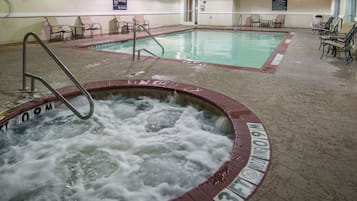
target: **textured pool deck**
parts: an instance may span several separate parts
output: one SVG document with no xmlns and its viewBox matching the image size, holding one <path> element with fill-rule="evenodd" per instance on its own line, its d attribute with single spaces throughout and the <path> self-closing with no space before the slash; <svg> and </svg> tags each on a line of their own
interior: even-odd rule
<svg viewBox="0 0 357 201">
<path fill-rule="evenodd" d="M 346 66 L 344 58 L 323 57 L 320 61 L 321 51 L 318 50 L 319 42 L 318 36 L 313 34 L 307 29 L 293 29 L 293 35 L 291 42 L 275 73 L 268 73 L 228 68 L 216 65 L 174 61 L 150 58 L 143 58 L 132 63 L 130 55 L 106 53 L 76 48 L 86 43 L 127 39 L 132 35 L 112 35 L 72 41 L 49 43 L 49 46 L 78 79 L 82 83 L 104 80 L 123 79 L 151 79 L 168 80 L 203 87 L 221 93 L 238 101 L 253 111 L 264 124 L 269 134 L 271 141 L 272 155 L 271 166 L 261 186 L 249 200 L 270 201 L 295 201 L 305 200 L 317 201 L 324 200 L 351 201 L 356 200 L 357 190 L 357 62 L 353 62 L 351 67 Z M 0 112 L 26 101 L 29 97 L 27 93 L 21 92 L 22 50 L 22 45 L 0 46 Z M 57 89 L 72 84 L 38 45 L 28 44 L 28 71 L 43 76 Z M 151 30 L 156 33 L 188 28 L 182 26 Z M 37 82 L 38 96 L 48 95 L 48 91 Z"/>
</svg>

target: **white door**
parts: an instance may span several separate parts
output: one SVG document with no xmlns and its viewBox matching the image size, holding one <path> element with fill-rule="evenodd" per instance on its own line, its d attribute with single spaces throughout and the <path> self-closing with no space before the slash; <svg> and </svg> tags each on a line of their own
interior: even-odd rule
<svg viewBox="0 0 357 201">
<path fill-rule="evenodd" d="M 183 24 L 186 25 L 193 25 L 198 23 L 198 0 L 183 0 L 183 8 L 184 6 L 183 13 Z"/>
</svg>

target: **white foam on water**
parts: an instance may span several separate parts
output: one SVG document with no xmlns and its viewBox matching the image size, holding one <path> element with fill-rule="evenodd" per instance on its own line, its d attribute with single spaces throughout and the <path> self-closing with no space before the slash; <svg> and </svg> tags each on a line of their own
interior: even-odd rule
<svg viewBox="0 0 357 201">
<path fill-rule="evenodd" d="M 225 135 L 226 129 L 221 126 L 227 124 L 227 118 L 215 116 L 190 106 L 183 107 L 172 103 L 172 97 L 165 101 L 152 99 L 147 97 L 133 98 L 126 98 L 114 96 L 107 100 L 95 100 L 95 112 L 93 117 L 87 121 L 80 120 L 65 109 L 60 108 L 46 116 L 32 120 L 0 136 L 0 188 L 1 200 L 26 200 L 30 201 L 41 200 L 116 200 L 157 201 L 168 200 L 178 196 L 202 183 L 209 177 L 229 158 L 232 147 L 232 141 Z M 81 99 L 74 102 L 81 103 Z"/>
</svg>

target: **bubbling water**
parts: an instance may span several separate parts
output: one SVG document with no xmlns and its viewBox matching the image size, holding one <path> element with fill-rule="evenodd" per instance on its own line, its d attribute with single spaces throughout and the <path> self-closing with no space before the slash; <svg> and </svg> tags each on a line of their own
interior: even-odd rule
<svg viewBox="0 0 357 201">
<path fill-rule="evenodd" d="M 7 201 L 24 200 L 32 201 L 39 200 L 83 200 L 90 201 L 94 200 L 147 201 L 161 201 L 174 198 L 195 187 L 212 175 L 225 161 L 229 159 L 232 148 L 232 141 L 228 136 L 232 134 L 224 127 L 229 123 L 225 117 L 214 115 L 206 111 L 199 110 L 192 106 L 182 106 L 174 102 L 172 97 L 163 100 L 159 100 L 147 97 L 132 97 L 112 96 L 105 100 L 95 100 L 95 115 L 88 121 L 79 120 L 66 109 L 59 108 L 45 116 L 29 121 L 0 136 L 0 188 L 1 200 Z"/>
</svg>

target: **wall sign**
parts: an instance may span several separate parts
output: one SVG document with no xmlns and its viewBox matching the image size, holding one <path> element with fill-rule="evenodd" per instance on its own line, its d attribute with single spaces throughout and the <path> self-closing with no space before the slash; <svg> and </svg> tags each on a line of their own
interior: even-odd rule
<svg viewBox="0 0 357 201">
<path fill-rule="evenodd" d="M 127 10 L 127 0 L 113 0 L 113 10 Z"/>
<path fill-rule="evenodd" d="M 287 10 L 287 0 L 272 0 L 272 10 Z"/>
</svg>

